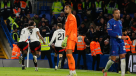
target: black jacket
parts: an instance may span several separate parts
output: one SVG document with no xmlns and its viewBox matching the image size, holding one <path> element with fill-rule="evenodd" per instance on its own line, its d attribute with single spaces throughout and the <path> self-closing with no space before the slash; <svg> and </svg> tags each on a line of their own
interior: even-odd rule
<svg viewBox="0 0 136 76">
<path fill-rule="evenodd" d="M 41 33 L 42 37 L 45 37 L 50 36 L 50 30 L 48 26 L 42 26 L 38 29 L 40 30 L 40 35 Z M 46 31 L 44 32 L 41 30 L 46 29 Z"/>
</svg>

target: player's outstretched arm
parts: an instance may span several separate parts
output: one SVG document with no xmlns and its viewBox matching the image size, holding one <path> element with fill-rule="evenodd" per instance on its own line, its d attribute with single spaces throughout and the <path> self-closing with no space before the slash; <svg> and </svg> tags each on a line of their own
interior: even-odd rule
<svg viewBox="0 0 136 76">
<path fill-rule="evenodd" d="M 45 44 L 44 39 L 43 38 L 39 32 L 38 30 L 37 32 L 36 32 L 39 37 L 43 42 L 44 46 Z"/>
<path fill-rule="evenodd" d="M 53 34 L 53 36 L 49 44 L 49 46 L 52 44 L 56 37 L 57 33 L 56 30 Z"/>
<path fill-rule="evenodd" d="M 117 34 L 116 38 L 123 39 L 123 40 L 127 40 L 128 38 L 125 36 L 118 36 Z"/>
</svg>

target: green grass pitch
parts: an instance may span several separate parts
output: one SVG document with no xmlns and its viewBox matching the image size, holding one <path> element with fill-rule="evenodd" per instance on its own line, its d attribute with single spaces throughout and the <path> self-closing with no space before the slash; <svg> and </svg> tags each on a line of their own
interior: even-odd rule
<svg viewBox="0 0 136 76">
<path fill-rule="evenodd" d="M 0 76 L 67 76 L 69 74 L 69 70 L 67 69 L 59 69 L 55 71 L 54 69 L 46 68 L 38 68 L 38 71 L 35 71 L 35 68 L 31 67 L 32 68 L 26 68 L 26 70 L 22 70 L 21 67 L 0 67 Z M 103 76 L 102 72 L 101 71 L 97 71 L 85 70 L 76 70 L 77 74 L 77 76 Z M 108 76 L 122 76 L 120 74 L 112 72 L 108 72 Z M 126 76 L 136 76 L 136 74 L 126 74 Z"/>
</svg>

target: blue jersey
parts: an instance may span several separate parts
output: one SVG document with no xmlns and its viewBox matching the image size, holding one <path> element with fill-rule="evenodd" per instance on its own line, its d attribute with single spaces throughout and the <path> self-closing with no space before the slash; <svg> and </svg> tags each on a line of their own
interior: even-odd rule
<svg viewBox="0 0 136 76">
<path fill-rule="evenodd" d="M 110 37 L 110 44 L 115 44 L 116 45 L 118 43 L 124 43 L 124 41 L 123 40 L 116 37 L 117 36 L 122 36 L 122 24 L 121 20 L 115 21 L 117 20 L 112 19 L 107 22 L 107 27 L 108 33 Z"/>
</svg>

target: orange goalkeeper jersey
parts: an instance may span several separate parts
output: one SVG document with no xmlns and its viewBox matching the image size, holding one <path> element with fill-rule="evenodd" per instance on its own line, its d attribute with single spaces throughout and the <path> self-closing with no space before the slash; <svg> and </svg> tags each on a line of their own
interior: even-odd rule
<svg viewBox="0 0 136 76">
<path fill-rule="evenodd" d="M 77 22 L 75 16 L 73 14 L 69 14 L 71 15 L 68 15 L 65 25 L 65 36 L 68 35 L 69 37 L 68 38 L 69 40 L 73 40 L 73 41 L 77 42 Z"/>
</svg>

